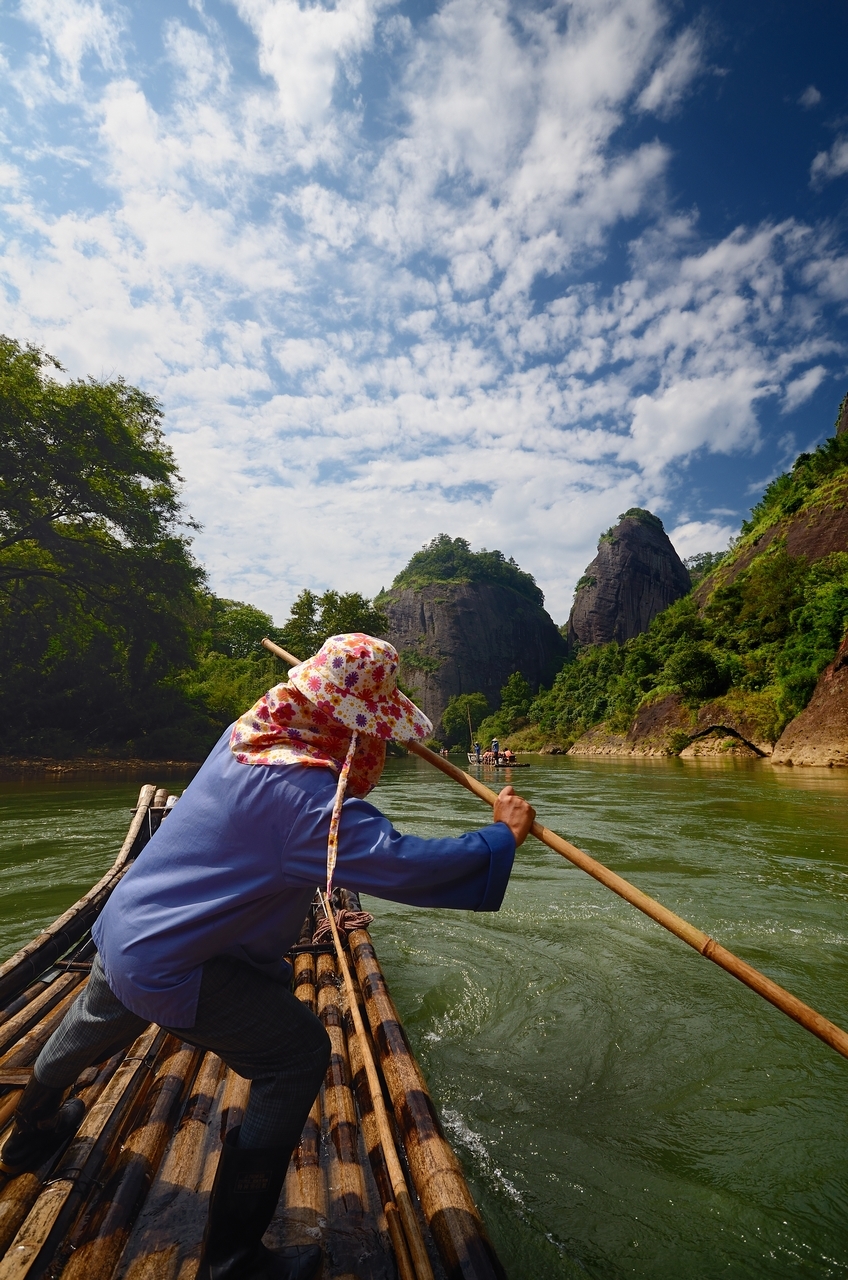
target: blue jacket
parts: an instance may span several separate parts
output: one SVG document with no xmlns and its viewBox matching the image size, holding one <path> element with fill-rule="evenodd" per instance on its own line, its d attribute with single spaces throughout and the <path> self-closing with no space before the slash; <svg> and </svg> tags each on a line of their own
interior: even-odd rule
<svg viewBox="0 0 848 1280">
<path fill-rule="evenodd" d="M 194 1023 L 203 962 L 215 956 L 231 955 L 283 981 L 290 975 L 282 956 L 297 938 L 316 886 L 325 883 L 327 839 L 337 780 L 329 769 L 301 765 L 267 766 L 238 764 L 230 751 L 228 729 L 167 818 L 114 891 L 92 931 L 110 987 L 128 1009 L 166 1026 L 189 1027 Z M 426 839 L 400 834 L 372 804 L 352 797 L 343 804 L 335 884 L 410 905 L 492 911 L 501 906 L 514 859 L 515 845 L 510 829 L 500 822 L 456 838 Z"/>
</svg>

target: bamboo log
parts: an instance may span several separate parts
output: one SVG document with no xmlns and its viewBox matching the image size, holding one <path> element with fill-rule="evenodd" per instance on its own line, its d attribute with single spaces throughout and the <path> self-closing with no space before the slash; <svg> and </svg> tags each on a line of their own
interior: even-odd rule
<svg viewBox="0 0 848 1280">
<path fill-rule="evenodd" d="M 39 979 L 0 1011 L 0 1026 L 4 1025 L 10 1018 L 16 1014 L 45 989 L 49 984 L 43 980 Z"/>
<path fill-rule="evenodd" d="M 285 1183 L 283 1197 L 286 1218 L 295 1229 L 300 1228 L 312 1233 L 327 1217 L 327 1192 L 325 1176 L 320 1161 L 321 1117 L 321 1095 L 319 1091 L 308 1116 L 300 1141 L 292 1157 Z M 304 952 L 295 955 L 293 963 L 293 990 L 295 995 L 311 1009 L 313 1013 L 317 1013 L 316 975 L 315 956 Z"/>
<path fill-rule="evenodd" d="M 331 928 L 338 963 L 348 995 L 350 1012 L 360 1040 L 368 1083 L 384 1156 L 389 1173 L 394 1199 L 402 1225 L 409 1253 L 417 1280 L 433 1280 L 433 1273 L 397 1153 L 382 1094 L 381 1087 L 375 1064 L 369 1051 L 359 1010 L 357 994 L 340 940 L 331 904 L 322 893 L 324 909 Z"/>
<path fill-rule="evenodd" d="M 147 809 L 153 797 L 155 788 L 149 785 L 141 788 L 138 807 L 114 865 L 89 891 L 44 931 L 0 966 L 0 1003 L 9 1001 L 81 938 L 96 918 L 109 895 L 117 883 L 136 844 L 146 838 Z"/>
<path fill-rule="evenodd" d="M 73 991 L 83 982 L 85 975 L 77 971 L 70 971 L 56 978 L 26 1006 L 8 1020 L 0 1030 L 0 1064 L 2 1064 L 2 1056 L 64 999 L 69 992 Z"/>
<path fill-rule="evenodd" d="M 415 1280 L 415 1272 L 407 1247 L 402 1225 L 392 1189 L 391 1180 L 380 1140 L 380 1132 L 368 1083 L 365 1056 L 361 1040 L 348 1006 L 345 1016 L 347 1039 L 353 1082 L 353 1088 L 359 1112 L 362 1134 L 374 1178 L 383 1208 L 400 1280 Z"/>
<path fill-rule="evenodd" d="M 70 1234 L 63 1248 L 73 1250 L 62 1273 L 63 1280 L 87 1280 L 91 1276 L 110 1276 L 127 1241 L 137 1206 L 149 1187 L 170 1137 L 177 1110 L 190 1086 L 203 1055 L 201 1050 L 174 1040 L 172 1051 L 161 1063 L 145 1099 L 144 1114 L 122 1143 L 120 1154 L 113 1166 L 105 1189 L 93 1213 L 88 1213 L 84 1231 Z"/>
<path fill-rule="evenodd" d="M 156 1174 L 115 1272 L 115 1280 L 162 1280 L 178 1273 L 180 1266 L 199 1262 L 207 1212 L 208 1190 L 201 1194 L 200 1187 L 209 1147 L 221 1150 L 216 1121 L 221 1105 L 224 1086 L 224 1065 L 211 1051 L 205 1055 L 198 1071 L 182 1116 L 169 1148 Z"/>
<path fill-rule="evenodd" d="M 51 1154 L 47 1161 L 36 1171 L 20 1173 L 17 1177 L 8 1180 L 0 1192 L 0 1257 L 4 1254 L 41 1192 L 44 1184 L 64 1152 L 60 1151 Z M 76 1090 L 76 1094 L 89 1109 L 101 1094 L 123 1059 L 123 1053 L 115 1055 L 104 1064 L 90 1083 Z"/>
<path fill-rule="evenodd" d="M 23 1280 L 31 1274 L 40 1275 L 48 1264 L 56 1249 L 72 1226 L 115 1140 L 119 1137 L 132 1106 L 137 1102 L 139 1093 L 149 1087 L 155 1059 L 167 1038 L 167 1033 L 152 1025 L 139 1038 L 87 1116 L 58 1166 L 55 1176 L 36 1201 L 0 1263 L 0 1280 Z"/>
<path fill-rule="evenodd" d="M 32 1065 L 46 1042 L 63 1019 L 68 1008 L 78 993 L 77 986 L 67 989 L 59 1003 L 33 1028 L 28 1032 L 0 1058 L 0 1070 L 14 1069 L 28 1067 Z M 22 1089 L 14 1088 L 0 1099 L 0 1133 L 4 1129 L 14 1112 L 22 1093 Z M 74 975 L 78 980 L 79 987 L 85 980 L 82 975 Z"/>
<path fill-rule="evenodd" d="M 422 1073 L 412 1053 L 399 1016 L 390 995 L 367 930 L 353 930 L 349 936 L 349 946 L 386 1083 L 402 1138 L 411 1175 L 427 1222 L 449 1274 L 467 1280 L 504 1280 L 504 1271 L 493 1250 L 455 1154 L 444 1137 L 438 1116 Z"/>
<path fill-rule="evenodd" d="M 721 945 L 709 936 L 540 823 L 534 822 L 531 833 L 544 844 L 593 877 L 686 943 L 700 954 L 729 973 L 842 1055 L 848 1058 L 848 1033 Z M 477 779 L 426 748 L 409 742 L 409 750 L 446 774 L 491 806 L 496 802 L 497 795 Z"/>
<path fill-rule="evenodd" d="M 330 1039 L 331 1055 L 323 1086 L 323 1107 L 334 1157 L 329 1189 L 331 1216 L 357 1222 L 364 1217 L 366 1205 L 366 1196 L 362 1170 L 359 1163 L 357 1116 L 351 1086 L 350 1069 L 338 991 L 336 968 L 332 954 L 323 954 L 317 958 L 317 998 L 318 1014 Z"/>
</svg>

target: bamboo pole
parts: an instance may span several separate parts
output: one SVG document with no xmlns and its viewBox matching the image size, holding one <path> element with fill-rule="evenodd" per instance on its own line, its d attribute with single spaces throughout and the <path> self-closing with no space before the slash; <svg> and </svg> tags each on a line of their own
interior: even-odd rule
<svg viewBox="0 0 848 1280">
<path fill-rule="evenodd" d="M 210 1142 L 220 1151 L 220 1137 L 214 1124 L 215 1110 L 221 1108 L 224 1065 L 214 1053 L 208 1051 L 203 1059 L 169 1148 L 155 1176 L 114 1274 L 117 1280 L 161 1280 L 177 1271 L 190 1258 L 197 1268 L 207 1212 L 208 1190 L 204 1196 L 199 1190 Z"/>
<path fill-rule="evenodd" d="M 393 1192 L 388 1168 L 380 1141 L 380 1134 L 368 1081 L 365 1054 L 360 1036 L 353 1021 L 349 1006 L 346 1011 L 347 1039 L 354 1090 L 358 1106 L 363 1137 L 374 1179 L 382 1205 L 399 1275 L 399 1280 L 415 1280 L 415 1272 L 407 1247 L 402 1225 Z"/>
<path fill-rule="evenodd" d="M 67 1143 L 58 1151 L 53 1151 L 39 1169 L 21 1173 L 7 1180 L 0 1193 L 0 1257 L 4 1254 L 41 1192 L 44 1184 L 63 1155 Z M 94 1069 L 88 1069 L 78 1080 L 74 1095 L 83 1101 L 88 1110 L 103 1091 L 123 1059 L 122 1052 L 115 1055 L 92 1074 L 90 1081 L 82 1082 Z"/>
<path fill-rule="evenodd" d="M 396 1150 L 375 1064 L 368 1045 L 358 1004 L 357 995 L 341 942 L 330 902 L 322 892 L 321 898 L 332 932 L 338 962 L 348 997 L 350 1011 L 363 1053 L 364 1063 L 382 1147 L 398 1211 L 417 1280 L 434 1280 L 432 1269 Z"/>
<path fill-rule="evenodd" d="M 321 1091 L 319 1090 L 311 1109 L 298 1145 L 292 1156 L 284 1187 L 283 1198 L 287 1223 L 299 1232 L 313 1232 L 327 1216 L 327 1192 L 325 1174 L 320 1162 L 321 1130 Z M 316 978 L 315 956 L 305 951 L 295 954 L 293 962 L 293 992 L 313 1013 L 317 1013 Z M 299 941 L 312 942 L 311 911 L 307 917 L 308 928 Z"/>
<path fill-rule="evenodd" d="M 403 1026 L 390 994 L 367 929 L 350 931 L 349 946 L 371 1029 L 421 1208 L 449 1274 L 468 1280 L 504 1280 L 504 1271 L 485 1232 L 485 1227 L 468 1188 L 457 1157 L 443 1135 L 441 1125 L 425 1079 L 407 1041 Z M 348 907 L 358 909 L 358 900 L 347 892 Z"/>
<path fill-rule="evenodd" d="M 119 1137 L 131 1108 L 150 1084 L 154 1061 L 168 1037 L 166 1032 L 152 1025 L 138 1039 L 95 1104 L 88 1113 L 60 1162 L 52 1181 L 46 1186 L 22 1224 L 0 1264 L 0 1280 L 23 1280 L 34 1270 L 41 1273 L 72 1226 L 115 1141 Z"/>
<path fill-rule="evenodd" d="M 88 1206 L 85 1220 L 63 1243 L 63 1253 L 70 1256 L 62 1272 L 63 1280 L 85 1280 L 91 1276 L 111 1276 L 128 1238 L 137 1206 L 146 1193 L 159 1166 L 177 1116 L 178 1109 L 190 1086 L 203 1055 L 203 1051 L 174 1039 L 171 1053 L 162 1062 L 145 1100 L 144 1113 L 135 1124 L 131 1133 L 122 1140 L 120 1152 L 110 1171 L 106 1186 L 98 1204 Z"/>
<path fill-rule="evenodd" d="M 330 1040 L 331 1054 L 323 1085 L 323 1106 L 332 1150 L 335 1178 L 329 1178 L 331 1216 L 357 1222 L 361 1221 L 365 1213 L 366 1197 L 362 1170 L 358 1157 L 356 1110 L 350 1082 L 350 1068 L 336 983 L 336 968 L 332 954 L 318 955 L 317 970 L 317 993 L 318 1015 Z"/>
<path fill-rule="evenodd" d="M 531 830 L 533 835 L 548 847 L 594 878 L 755 992 L 843 1056 L 848 1058 L 848 1033 L 717 942 L 711 937 L 646 894 L 593 858 L 538 822 L 534 822 Z M 496 793 L 449 761 L 417 743 L 408 742 L 408 749 L 493 807 L 497 797 Z M 291 656 L 267 639 L 262 640 L 263 645 L 286 661 L 291 661 Z"/>
</svg>

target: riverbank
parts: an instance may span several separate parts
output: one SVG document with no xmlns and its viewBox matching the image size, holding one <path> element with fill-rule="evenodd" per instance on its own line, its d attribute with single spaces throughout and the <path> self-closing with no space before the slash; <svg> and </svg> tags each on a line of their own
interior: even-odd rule
<svg viewBox="0 0 848 1280">
<path fill-rule="evenodd" d="M 0 776 L 11 777 L 23 775 L 48 777 L 52 776 L 93 775 L 103 777 L 128 778 L 137 777 L 141 781 L 178 775 L 192 774 L 199 769 L 202 761 L 190 761 L 174 759 L 156 760 L 137 758 L 126 758 L 90 757 L 86 756 L 63 759 L 44 757 L 0 757 Z"/>
</svg>

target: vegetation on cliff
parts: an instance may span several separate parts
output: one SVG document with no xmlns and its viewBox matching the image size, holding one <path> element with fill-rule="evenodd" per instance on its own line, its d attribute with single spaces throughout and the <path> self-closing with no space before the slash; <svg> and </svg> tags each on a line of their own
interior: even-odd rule
<svg viewBox="0 0 848 1280">
<path fill-rule="evenodd" d="M 392 590 L 409 589 L 418 590 L 431 583 L 492 583 L 508 586 L 541 608 L 544 604 L 544 595 L 531 574 L 521 569 L 512 557 L 506 558 L 500 550 L 472 552 L 468 540 L 441 533 L 413 555 L 407 565 L 393 580 Z"/>
<path fill-rule="evenodd" d="M 848 477 L 848 435 L 829 439 L 812 454 L 802 454 L 790 472 L 771 483 L 728 553 L 701 556 L 690 567 L 699 592 L 681 598 L 656 617 L 646 631 L 623 644 L 589 646 L 571 657 L 548 690 L 536 697 L 527 714 L 535 735 L 569 744 L 594 725 L 604 722 L 611 732 L 626 733 L 639 707 L 675 692 L 693 710 L 719 697 L 743 711 L 763 740 L 774 742 L 785 725 L 805 707 L 825 666 L 832 660 L 848 626 L 848 552 L 836 551 L 812 561 L 801 555 L 791 555 L 782 536 L 773 537 L 761 552 L 756 549 L 765 532 L 799 511 L 820 509 L 824 519 L 835 488 Z"/>
</svg>

